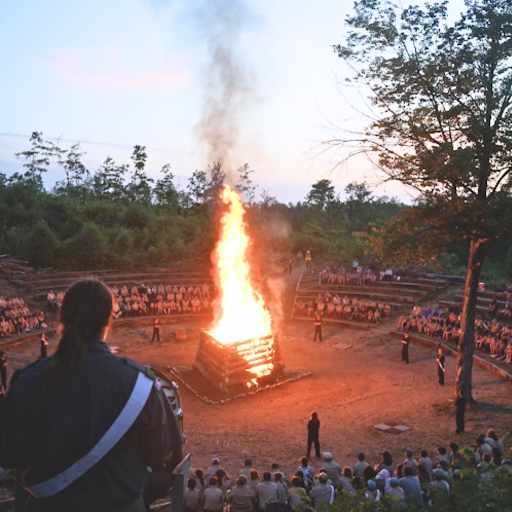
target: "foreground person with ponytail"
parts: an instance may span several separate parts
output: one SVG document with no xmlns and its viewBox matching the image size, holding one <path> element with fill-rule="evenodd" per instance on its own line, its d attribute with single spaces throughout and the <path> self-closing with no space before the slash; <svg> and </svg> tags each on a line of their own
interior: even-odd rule
<svg viewBox="0 0 512 512">
<path fill-rule="evenodd" d="M 113 355 L 105 342 L 113 306 L 111 293 L 105 285 L 96 280 L 82 280 L 72 285 L 65 294 L 60 313 L 62 335 L 56 353 L 51 357 L 32 364 L 14 376 L 0 418 L 0 467 L 17 469 L 17 488 L 25 490 L 26 501 L 17 493 L 16 511 L 29 512 L 50 511 L 83 512 L 143 512 L 145 508 L 142 496 L 146 482 L 147 466 L 159 467 L 165 463 L 170 465 L 181 459 L 181 434 L 168 402 L 142 366 Z"/>
</svg>

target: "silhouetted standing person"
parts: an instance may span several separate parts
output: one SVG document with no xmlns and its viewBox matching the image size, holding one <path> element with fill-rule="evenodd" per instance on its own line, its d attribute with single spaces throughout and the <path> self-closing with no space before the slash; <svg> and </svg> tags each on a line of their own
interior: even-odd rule
<svg viewBox="0 0 512 512">
<path fill-rule="evenodd" d="M 0 366 L 1 384 L 3 389 L 6 390 L 7 388 L 7 359 L 5 351 L 1 351 L 0 354 Z"/>
<path fill-rule="evenodd" d="M 438 367 L 438 377 L 439 383 L 440 385 L 444 385 L 445 370 L 445 356 L 444 356 L 442 348 L 439 348 L 438 355 L 437 359 L 436 359 Z"/>
<path fill-rule="evenodd" d="M 402 345 L 402 358 L 401 360 L 406 362 L 408 365 L 409 361 L 409 350 L 410 338 L 408 333 L 404 333 L 404 335 L 401 341 Z"/>
<path fill-rule="evenodd" d="M 323 342 L 322 335 L 322 320 L 321 315 L 317 312 L 315 319 L 315 323 L 314 321 L 315 328 L 314 341 L 318 340 L 317 339 L 317 336 L 319 336 L 319 341 Z"/>
<path fill-rule="evenodd" d="M 458 396 L 455 401 L 456 411 L 456 434 L 465 433 L 465 422 L 464 418 L 466 407 L 466 399 L 462 396 Z"/>
<path fill-rule="evenodd" d="M 154 324 L 152 340 L 151 339 L 152 343 L 155 339 L 156 338 L 158 342 L 161 342 L 160 337 L 160 326 L 158 318 L 156 318 Z"/>
<path fill-rule="evenodd" d="M 308 423 L 307 430 L 308 428 L 308 435 L 307 452 L 306 456 L 310 459 L 310 453 L 312 444 L 314 443 L 316 455 L 317 458 L 320 458 L 319 432 L 320 426 L 320 422 L 318 416 L 316 412 L 312 412 L 311 417 Z"/>
<path fill-rule="evenodd" d="M 47 349 L 48 343 L 46 339 L 45 340 L 45 335 L 46 334 L 42 333 L 40 335 L 40 359 L 45 359 L 47 356 Z"/>
</svg>

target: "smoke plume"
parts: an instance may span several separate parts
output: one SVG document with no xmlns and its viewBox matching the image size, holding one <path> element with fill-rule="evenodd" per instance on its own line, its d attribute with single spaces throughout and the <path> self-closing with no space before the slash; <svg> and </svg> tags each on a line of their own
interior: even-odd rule
<svg viewBox="0 0 512 512">
<path fill-rule="evenodd" d="M 255 99 L 254 77 L 241 44 L 244 33 L 254 22 L 255 15 L 243 0 L 205 0 L 200 3 L 200 8 L 195 12 L 200 35 L 206 44 L 207 64 L 202 74 L 203 90 L 203 104 L 201 116 L 196 128 L 196 134 L 201 144 L 205 146 L 207 162 L 211 163 L 220 160 L 223 165 L 223 171 L 227 174 L 238 166 L 235 161 L 241 138 L 241 129 L 245 115 Z"/>
</svg>

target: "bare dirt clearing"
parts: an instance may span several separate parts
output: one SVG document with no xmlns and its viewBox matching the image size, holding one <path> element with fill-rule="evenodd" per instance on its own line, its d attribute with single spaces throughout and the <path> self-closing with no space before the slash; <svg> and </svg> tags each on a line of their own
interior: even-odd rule
<svg viewBox="0 0 512 512">
<path fill-rule="evenodd" d="M 288 474 L 294 470 L 306 449 L 306 425 L 311 411 L 317 411 L 321 422 L 320 438 L 322 451 L 332 451 L 340 464 L 354 464 L 358 451 L 364 451 L 370 463 L 378 462 L 381 451 L 389 450 L 396 461 L 402 461 L 404 447 L 410 447 L 417 453 L 423 448 L 433 452 L 437 446 L 456 440 L 460 444 L 469 445 L 479 433 L 492 426 L 500 435 L 510 428 L 512 417 L 512 384 L 484 369 L 474 366 L 474 395 L 479 405 L 467 412 L 467 433 L 462 436 L 454 436 L 454 415 L 451 406 L 454 358 L 447 356 L 446 387 L 437 385 L 436 354 L 434 350 L 419 344 L 411 344 L 409 366 L 400 361 L 401 342 L 389 335 L 392 323 L 374 327 L 369 332 L 344 330 L 331 326 L 324 327 L 324 343 L 313 342 L 313 325 L 290 323 L 281 325 L 280 340 L 284 363 L 290 372 L 311 371 L 313 376 L 280 387 L 220 405 L 210 405 L 201 401 L 182 385 L 180 390 L 184 404 L 187 444 L 186 449 L 192 453 L 194 467 L 210 466 L 212 456 L 219 456 L 228 470 L 234 472 L 243 466 L 243 458 L 250 454 L 257 468 L 266 469 L 276 460 Z M 192 366 L 197 348 L 201 324 L 193 321 L 182 321 L 178 318 L 176 324 L 162 326 L 162 343 L 150 344 L 151 326 L 115 325 L 108 339 L 109 345 L 119 347 L 119 354 L 160 369 L 170 366 Z M 35 341 L 13 347 L 9 351 L 10 371 L 38 358 L 39 344 Z M 411 431 L 396 435 L 380 432 L 373 426 L 383 422 L 400 422 L 412 427 Z M 187 331 L 187 340 L 177 342 L 171 335 L 177 328 Z M 353 347 L 339 352 L 333 345 L 348 341 Z M 56 341 L 50 339 L 49 354 L 53 352 Z M 321 462 L 313 460 L 312 465 L 318 468 Z"/>
</svg>

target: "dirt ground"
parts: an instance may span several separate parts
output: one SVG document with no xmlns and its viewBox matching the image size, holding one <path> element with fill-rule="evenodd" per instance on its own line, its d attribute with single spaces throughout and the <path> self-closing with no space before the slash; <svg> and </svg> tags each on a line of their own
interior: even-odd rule
<svg viewBox="0 0 512 512">
<path fill-rule="evenodd" d="M 235 472 L 242 467 L 244 456 L 251 455 L 255 467 L 263 471 L 269 468 L 272 462 L 278 461 L 286 473 L 292 473 L 306 449 L 306 425 L 311 412 L 316 410 L 321 421 L 320 439 L 322 451 L 331 451 L 340 464 L 354 464 L 358 452 L 364 451 L 370 464 L 377 463 L 382 451 L 389 450 L 395 461 L 402 462 L 404 447 L 411 447 L 417 454 L 423 447 L 433 454 L 437 446 L 456 440 L 460 445 L 470 445 L 478 434 L 492 426 L 500 436 L 511 428 L 512 410 L 512 384 L 491 372 L 475 365 L 474 372 L 474 395 L 479 405 L 467 412 L 467 433 L 462 436 L 454 435 L 454 416 L 451 404 L 454 373 L 454 357 L 447 357 L 446 387 L 438 386 L 435 350 L 411 342 L 409 366 L 400 361 L 401 342 L 388 334 L 395 323 L 388 322 L 369 331 L 355 331 L 328 326 L 324 327 L 324 343 L 312 342 L 313 326 L 289 322 L 280 327 L 280 340 L 284 363 L 289 371 L 312 371 L 310 377 L 221 405 L 207 405 L 184 387 L 180 387 L 185 413 L 186 450 L 192 453 L 194 467 L 209 467 L 212 456 L 219 456 L 228 471 Z M 162 344 L 149 344 L 151 326 L 115 326 L 108 339 L 109 345 L 119 347 L 119 354 L 158 368 L 169 366 L 188 366 L 193 365 L 201 324 L 191 321 L 162 326 Z M 11 370 L 36 358 L 38 354 L 38 341 L 11 348 L 8 352 Z M 378 431 L 373 426 L 385 422 L 397 422 L 407 424 L 412 430 L 396 435 Z M 187 340 L 177 342 L 170 336 L 176 328 L 187 330 Z M 351 348 L 339 351 L 332 347 L 341 341 L 352 344 Z M 50 339 L 49 353 L 53 352 L 57 340 Z M 312 465 L 318 468 L 321 461 L 313 460 Z"/>
</svg>

